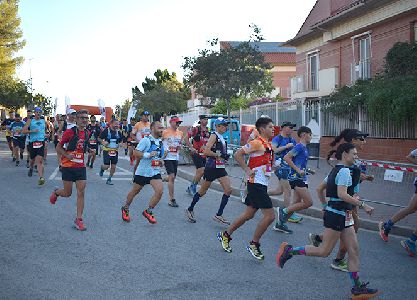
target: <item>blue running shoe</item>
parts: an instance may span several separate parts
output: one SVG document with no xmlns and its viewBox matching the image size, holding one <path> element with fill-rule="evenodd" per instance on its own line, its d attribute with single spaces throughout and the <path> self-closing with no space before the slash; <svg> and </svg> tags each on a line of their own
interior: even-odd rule
<svg viewBox="0 0 417 300">
<path fill-rule="evenodd" d="M 406 250 L 409 255 L 409 256 L 413 257 L 416 256 L 416 243 L 412 241 L 409 239 L 405 240 L 403 240 L 400 242 L 402 247 Z"/>
<path fill-rule="evenodd" d="M 186 191 L 189 195 L 193 196 L 191 189 L 190 185 L 189 188 L 188 186 Z"/>
<path fill-rule="evenodd" d="M 196 184 L 192 184 L 190 187 L 191 193 L 192 191 L 192 196 L 194 196 L 197 192 L 197 185 Z"/>
<path fill-rule="evenodd" d="M 288 218 L 288 222 L 295 223 L 300 223 L 303 219 L 304 218 L 299 215 L 295 213 L 294 213 Z"/>
<path fill-rule="evenodd" d="M 282 225 L 283 224 L 287 222 L 287 217 L 289 217 L 285 213 L 282 208 L 278 207 L 277 209 L 279 221 Z"/>
<path fill-rule="evenodd" d="M 99 176 L 102 177 L 103 177 L 104 171 L 103 169 L 100 169 Z"/>
<path fill-rule="evenodd" d="M 287 225 L 285 224 L 276 223 L 273 228 L 276 232 L 277 231 L 284 233 L 291 234 L 294 232 L 290 229 L 289 229 Z"/>
</svg>

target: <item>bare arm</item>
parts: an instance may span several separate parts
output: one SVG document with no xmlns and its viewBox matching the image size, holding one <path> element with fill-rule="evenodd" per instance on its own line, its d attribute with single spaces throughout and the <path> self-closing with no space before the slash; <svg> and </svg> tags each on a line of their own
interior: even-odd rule
<svg viewBox="0 0 417 300">
<path fill-rule="evenodd" d="M 31 119 L 29 119 L 26 123 L 22 129 L 22 133 L 24 134 L 28 134 L 32 132 L 34 131 L 30 131 L 29 128 L 29 127 L 31 123 Z"/>
<path fill-rule="evenodd" d="M 347 192 L 347 187 L 345 186 L 338 185 L 337 188 L 337 193 L 339 198 L 345 202 L 352 204 L 356 206 L 360 206 L 362 203 L 363 202 L 359 200 L 358 197 L 354 197 L 350 196 Z M 373 211 L 374 208 L 366 204 L 365 203 L 363 207 L 367 213 L 371 215 Z"/>
<path fill-rule="evenodd" d="M 322 205 L 328 204 L 327 203 L 326 197 L 325 195 L 325 191 L 327 187 L 327 184 L 325 182 L 321 182 L 317 188 L 316 190 L 317 192 L 318 197 Z"/>
<path fill-rule="evenodd" d="M 218 157 L 218 154 L 212 151 L 211 150 L 216 141 L 216 135 L 214 134 L 212 134 L 209 139 L 204 150 L 204 154 L 205 156 Z"/>
<path fill-rule="evenodd" d="M 73 160 L 73 156 L 67 153 L 65 149 L 64 149 L 60 143 L 58 143 L 56 148 L 56 152 L 61 155 L 71 160 L 72 158 Z"/>
<path fill-rule="evenodd" d="M 238 162 L 239 166 L 243 169 L 248 176 L 253 176 L 254 172 L 254 171 L 249 168 L 245 161 L 245 153 L 243 149 L 241 147 L 234 155 L 234 159 Z"/>
<path fill-rule="evenodd" d="M 284 161 L 293 169 L 299 174 L 303 176 L 305 173 L 304 171 L 300 169 L 294 164 L 292 160 L 293 156 L 294 155 L 290 152 L 284 156 Z"/>
</svg>

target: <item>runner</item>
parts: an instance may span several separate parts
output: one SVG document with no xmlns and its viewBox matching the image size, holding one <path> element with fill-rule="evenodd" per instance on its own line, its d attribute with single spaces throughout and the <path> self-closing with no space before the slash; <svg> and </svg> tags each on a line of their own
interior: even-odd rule
<svg viewBox="0 0 417 300">
<path fill-rule="evenodd" d="M 288 178 L 291 188 L 295 191 L 293 203 L 289 207 L 283 208 L 278 208 L 278 216 L 280 224 L 285 224 L 290 216 L 295 212 L 312 207 L 312 199 L 308 190 L 307 175 L 307 163 L 309 154 L 306 145 L 310 143 L 312 135 L 310 127 L 302 126 L 298 129 L 297 134 L 300 139 L 300 142 L 284 156 L 284 160 L 291 168 Z"/>
<path fill-rule="evenodd" d="M 102 117 L 104 116 L 100 117 L 100 132 L 102 132 L 108 127 L 104 117 Z M 99 144 L 99 151 L 98 155 L 101 156 L 102 154 L 103 148 L 101 144 Z"/>
<path fill-rule="evenodd" d="M 297 125 L 286 121 L 281 124 L 281 130 L 280 134 L 274 137 L 271 144 L 274 151 L 276 155 L 276 160 L 275 165 L 278 165 L 279 167 L 275 172 L 275 174 L 278 178 L 279 184 L 275 190 L 268 191 L 268 195 L 284 195 L 284 207 L 288 208 L 290 204 L 291 200 L 291 187 L 288 180 L 288 176 L 290 172 L 291 168 L 284 160 L 284 156 L 296 145 L 296 141 L 292 136 L 293 129 Z M 285 223 L 280 223 L 277 217 L 278 222 L 274 225 L 273 229 L 285 233 L 292 233 L 292 232 Z M 294 214 L 287 220 L 291 222 L 298 223 L 302 220 L 302 218 Z M 278 213 L 278 207 L 277 209 L 277 215 Z"/>
<path fill-rule="evenodd" d="M 57 114 L 56 117 L 52 122 L 54 130 L 54 134 L 53 138 L 54 148 L 56 149 L 57 146 L 59 142 L 58 137 L 59 126 L 61 118 L 61 115 Z"/>
<path fill-rule="evenodd" d="M 30 168 L 30 158 L 29 141 L 29 135 L 26 135 L 25 144 L 27 156 L 26 164 L 26 168 Z M 26 116 L 23 120 L 26 124 L 27 122 L 27 120 L 35 118 L 34 117 L 34 115 L 31 110 L 27 110 L 27 118 Z"/>
<path fill-rule="evenodd" d="M 16 167 L 19 166 L 20 162 L 23 158 L 23 152 L 24 154 L 26 135 L 22 134 L 22 130 L 25 124 L 26 123 L 22 121 L 20 114 L 16 114 L 15 117 L 15 121 L 11 124 L 10 129 L 12 136 L 14 157 L 16 161 L 15 164 Z M 20 152 L 19 154 L 19 150 L 20 148 Z"/>
<path fill-rule="evenodd" d="M 60 139 L 65 131 L 72 128 L 76 126 L 76 111 L 73 109 L 68 109 L 67 111 L 67 115 L 62 115 L 60 126 L 58 130 L 58 141 L 60 141 Z M 62 167 L 61 166 L 61 158 L 60 153 L 57 153 L 57 157 L 59 164 L 59 169 L 61 172 Z"/>
<path fill-rule="evenodd" d="M 128 141 L 130 137 L 130 134 L 132 130 L 132 128 L 130 124 L 127 124 L 127 120 L 125 119 L 123 119 L 121 127 L 121 130 L 123 139 L 122 141 L 124 149 L 125 155 L 126 157 L 128 154 Z"/>
<path fill-rule="evenodd" d="M 142 189 L 145 185 L 150 184 L 154 191 L 154 193 L 149 202 L 147 209 L 143 210 L 142 215 L 152 224 L 158 223 L 157 222 L 154 215 L 153 210 L 159 202 L 163 193 L 163 185 L 160 172 L 160 168 L 163 164 L 164 148 L 161 140 L 163 128 L 160 122 L 156 121 L 150 124 L 151 134 L 141 140 L 133 154 L 140 159 L 139 167 L 136 170 L 133 187 L 127 196 L 125 204 L 121 209 L 122 213 L 122 219 L 127 222 L 130 222 L 130 217 L 129 208 L 134 198 Z"/>
<path fill-rule="evenodd" d="M 210 136 L 209 129 L 207 128 L 208 120 L 208 115 L 199 115 L 199 125 L 193 128 L 189 134 L 187 139 L 185 139 L 186 144 L 190 150 L 192 159 L 194 164 L 196 168 L 196 172 L 191 185 L 187 189 L 187 193 L 194 196 L 197 191 L 197 185 L 200 181 L 204 173 L 204 169 L 206 162 L 206 158 L 204 155 L 205 146 Z M 192 138 L 192 145 L 190 142 L 190 138 Z"/>
<path fill-rule="evenodd" d="M 359 280 L 359 247 L 357 237 L 353 226 L 352 209 L 354 205 L 364 209 L 366 213 L 371 215 L 373 211 L 372 207 L 359 200 L 359 197 L 355 196 L 354 188 L 360 182 L 360 171 L 357 167 L 352 168 L 357 158 L 357 152 L 355 146 L 349 143 L 343 143 L 336 149 L 336 157 L 341 163 L 334 167 L 327 179 L 327 194 L 330 198 L 325 210 L 323 219 L 325 229 L 323 242 L 318 248 L 311 245 L 300 247 L 294 247 L 286 242 L 282 243 L 279 249 L 276 260 L 278 265 L 283 268 L 285 263 L 295 255 L 301 255 L 321 257 L 327 257 L 332 251 L 340 238 L 346 246 L 349 256 L 349 276 L 352 282 L 351 295 L 351 299 L 369 299 L 378 295 L 378 290 L 367 288 L 368 283 L 364 283 Z"/>
<path fill-rule="evenodd" d="M 235 153 L 235 159 L 248 176 L 247 191 L 247 196 L 245 202 L 247 206 L 244 212 L 224 231 L 217 234 L 218 239 L 222 244 L 223 249 L 227 252 L 231 252 L 230 241 L 232 240 L 231 235 L 247 221 L 251 220 L 260 208 L 264 216 L 260 222 L 259 222 L 253 236 L 252 240 L 246 248 L 255 259 L 263 260 L 264 256 L 260 249 L 260 240 L 263 234 L 274 220 L 275 217 L 272 202 L 267 192 L 268 182 L 272 172 L 272 168 L 274 161 L 274 154 L 269 140 L 273 137 L 274 129 L 271 118 L 260 118 L 256 122 L 256 128 L 259 133 L 258 137 L 251 141 Z M 245 163 L 245 154 L 249 154 L 249 164 Z"/>
<path fill-rule="evenodd" d="M 83 220 L 84 201 L 86 182 L 86 168 L 84 162 L 84 154 L 87 148 L 88 132 L 86 129 L 88 122 L 88 110 L 79 110 L 76 114 L 76 126 L 66 130 L 63 134 L 62 138 L 57 147 L 57 152 L 61 153 L 62 161 L 62 173 L 63 189 L 55 189 L 50 196 L 50 203 L 55 204 L 58 197 L 70 197 L 72 193 L 72 188 L 74 181 L 77 191 L 77 205 L 76 218 L 74 221 L 74 225 L 77 230 L 84 231 L 86 230 Z"/>
<path fill-rule="evenodd" d="M 417 210 L 417 176 L 414 182 L 415 189 L 415 193 L 411 198 L 410 202 L 407 207 L 400 210 L 395 214 L 388 220 L 384 222 L 382 220 L 379 224 L 379 229 L 380 235 L 383 241 L 388 242 L 388 237 L 391 230 L 394 225 L 399 221 L 403 219 L 409 215 L 415 213 Z M 400 242 L 402 246 L 407 252 L 411 256 L 413 257 L 417 255 L 416 249 L 417 233 L 417 228 L 412 234 L 409 239 L 403 240 Z M 415 149 L 406 157 L 410 162 L 417 165 L 417 149 Z"/>
<path fill-rule="evenodd" d="M 30 155 L 30 166 L 28 174 L 29 177 L 32 177 L 34 164 L 36 163 L 37 168 L 39 177 L 38 185 L 42 185 L 45 183 L 45 179 L 43 176 L 44 171 L 43 162 L 44 153 L 45 145 L 45 120 L 41 118 L 42 110 L 37 106 L 34 110 L 35 114 L 33 119 L 29 119 L 25 125 L 22 130 L 23 134 L 29 134 L 29 143 L 28 147 Z"/>
<path fill-rule="evenodd" d="M 1 125 L 4 127 L 5 127 L 5 133 L 8 146 L 11 152 L 13 162 L 15 162 L 15 158 L 13 152 L 13 148 L 12 135 L 10 129 L 11 124 L 13 123 L 15 118 L 13 113 L 10 113 L 8 118 L 3 121 Z"/>
<path fill-rule="evenodd" d="M 44 160 L 44 164 L 47 165 L 47 155 L 49 142 L 51 141 L 51 135 L 52 137 L 54 133 L 54 129 L 53 126 L 48 117 L 44 117 L 45 121 L 45 143 Z"/>
<path fill-rule="evenodd" d="M 353 144 L 357 150 L 362 151 L 366 143 L 366 137 L 369 135 L 356 129 L 345 129 L 329 145 L 333 147 L 342 141 Z M 339 250 L 331 265 L 332 269 L 348 272 L 348 265 L 345 258 L 347 250 L 342 241 L 339 246 Z M 355 166 L 361 170 L 360 176 L 361 182 L 365 181 L 373 181 L 374 177 L 371 175 L 366 174 L 366 164 L 358 158 L 355 162 Z M 318 197 L 324 206 L 326 204 L 324 193 L 326 189 L 326 182 L 322 182 L 317 188 Z M 359 219 L 357 207 L 353 207 L 352 215 L 354 222 L 354 228 L 356 233 L 358 233 L 359 227 Z M 309 238 L 311 244 L 318 247 L 322 241 L 322 236 L 310 233 Z M 330 165 L 330 159 L 334 151 L 331 151 L 328 156 L 327 160 Z M 355 192 L 358 194 L 360 183 L 355 188 Z"/>
<path fill-rule="evenodd" d="M 162 138 L 163 143 L 164 147 L 167 151 L 167 155 L 164 159 L 164 163 L 168 176 L 168 187 L 169 195 L 170 199 L 168 203 L 171 207 L 178 207 L 174 194 L 174 184 L 177 172 L 179 156 L 179 150 L 182 144 L 183 136 L 183 132 L 178 129 L 183 120 L 176 116 L 172 116 L 169 123 L 170 127 L 163 131 Z"/>
<path fill-rule="evenodd" d="M 140 121 L 136 123 L 132 130 L 131 135 L 136 141 L 138 143 L 139 143 L 141 139 L 149 135 L 150 133 L 150 126 L 149 117 L 150 113 L 147 111 L 143 111 L 141 115 L 141 119 Z M 133 174 L 136 174 L 136 170 L 140 160 L 140 158 L 136 158 L 136 161 Z"/>
<path fill-rule="evenodd" d="M 132 131 L 134 126 L 132 124 L 136 123 L 135 122 L 134 118 L 130 118 L 130 123 L 128 124 L 130 128 L 129 129 L 129 135 L 127 139 L 128 151 L 129 152 L 130 164 L 132 166 L 135 160 L 134 153 L 133 155 L 135 148 L 136 150 L 137 143 L 136 138 L 133 134 L 132 136 Z"/>
<path fill-rule="evenodd" d="M 122 136 L 119 130 L 119 125 L 117 119 L 111 119 L 109 123 L 109 127 L 102 131 L 98 139 L 98 140 L 103 146 L 103 164 L 101 167 L 99 175 L 102 177 L 104 173 L 104 171 L 110 168 L 110 173 L 108 178 L 105 184 L 113 185 L 112 181 L 112 176 L 114 175 L 118 161 L 118 152 L 119 144 L 122 140 Z"/>
<path fill-rule="evenodd" d="M 228 202 L 228 200 L 232 192 L 232 190 L 229 177 L 225 169 L 225 163 L 229 158 L 230 156 L 227 152 L 227 144 L 224 139 L 223 135 L 227 130 L 229 122 L 225 119 L 220 117 L 215 120 L 215 126 L 216 130 L 210 136 L 203 153 L 207 158 L 204 173 L 203 182 L 198 192 L 193 197 L 193 199 L 190 205 L 186 211 L 186 215 L 190 223 L 195 223 L 196 219 L 194 213 L 194 207 L 200 198 L 204 196 L 211 185 L 212 182 L 217 179 L 223 188 L 223 194 L 220 206 L 217 213 L 213 218 L 216 221 L 223 224 L 230 225 L 230 222 L 223 217 L 223 211 Z"/>
<path fill-rule="evenodd" d="M 98 152 L 98 148 L 99 144 L 98 140 L 100 133 L 100 126 L 94 115 L 93 114 L 90 118 L 90 123 L 87 128 L 88 132 L 89 132 L 88 147 L 88 154 L 87 167 L 91 168 L 92 170 L 93 166 L 96 156 Z"/>
</svg>

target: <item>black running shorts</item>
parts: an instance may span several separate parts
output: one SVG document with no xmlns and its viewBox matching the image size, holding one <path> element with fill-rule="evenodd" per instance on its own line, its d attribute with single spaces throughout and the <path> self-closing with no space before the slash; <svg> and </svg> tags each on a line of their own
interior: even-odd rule
<svg viewBox="0 0 417 300">
<path fill-rule="evenodd" d="M 149 182 L 152 180 L 162 180 L 161 174 L 157 174 L 152 177 L 148 177 L 137 175 L 134 176 L 134 183 L 135 183 L 141 186 L 144 186 L 151 183 Z"/>
<path fill-rule="evenodd" d="M 205 166 L 206 162 L 206 158 L 200 156 L 199 154 L 195 153 L 191 155 L 193 162 L 196 168 L 197 169 L 206 167 Z"/>
<path fill-rule="evenodd" d="M 62 174 L 62 179 L 63 181 L 67 181 L 74 182 L 82 180 L 86 180 L 86 167 L 74 168 L 67 167 L 63 167 L 61 168 Z"/>
<path fill-rule="evenodd" d="M 304 187 L 308 188 L 308 184 L 304 182 L 304 181 L 300 179 L 296 179 L 296 180 L 289 181 L 290 185 L 292 189 L 296 189 L 294 188 L 297 187 L 303 188 Z"/>
<path fill-rule="evenodd" d="M 109 151 L 103 150 L 103 164 L 107 166 L 109 166 L 111 164 L 116 165 L 118 162 L 118 151 L 116 151 L 116 155 L 115 156 L 111 156 L 109 155 Z"/>
<path fill-rule="evenodd" d="M 37 155 L 38 156 L 44 157 L 45 142 L 43 140 L 42 142 L 42 146 L 38 148 L 34 148 L 33 145 L 34 144 L 30 142 L 28 145 L 28 147 L 30 154 L 30 158 L 33 159 L 35 159 Z"/>
<path fill-rule="evenodd" d="M 254 208 L 259 209 L 268 209 L 273 207 L 271 199 L 268 194 L 267 191 L 267 186 L 257 183 L 249 183 L 248 181 L 247 186 L 247 196 L 245 200 L 245 204 Z"/>
<path fill-rule="evenodd" d="M 168 175 L 173 174 L 177 175 L 178 161 L 176 160 L 164 160 L 164 164 Z"/>
<path fill-rule="evenodd" d="M 325 228 L 333 229 L 333 230 L 341 232 L 343 229 L 351 227 L 352 225 L 346 227 L 345 224 L 345 216 L 329 211 L 325 210 L 323 218 Z"/>
<path fill-rule="evenodd" d="M 220 169 L 214 168 L 205 168 L 204 173 L 204 177 L 203 175 L 204 180 L 211 182 L 212 182 L 222 177 L 229 176 L 224 168 L 218 168 Z"/>
<path fill-rule="evenodd" d="M 24 150 L 25 146 L 25 138 L 13 138 L 13 145 L 14 147 L 18 147 L 23 150 Z"/>
</svg>

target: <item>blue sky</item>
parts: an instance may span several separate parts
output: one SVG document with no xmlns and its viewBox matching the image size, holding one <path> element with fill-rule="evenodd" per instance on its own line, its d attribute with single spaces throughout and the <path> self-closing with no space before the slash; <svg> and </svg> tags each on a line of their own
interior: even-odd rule
<svg viewBox="0 0 417 300">
<path fill-rule="evenodd" d="M 21 0 L 19 12 L 22 22 L 21 27 L 28 45 L 18 53 L 26 58 L 25 62 L 18 70 L 19 77 L 25 80 L 29 78 L 29 70 L 31 69 L 35 92 L 39 91 L 58 99 L 59 111 L 64 107 L 64 96 L 69 96 L 72 104 L 85 104 L 96 105 L 99 98 L 103 99 L 106 105 L 113 107 L 131 96 L 131 87 L 141 84 L 146 76 L 151 76 L 157 68 L 166 69 L 176 72 L 182 79 L 181 65 L 184 56 L 196 55 L 199 49 L 206 47 L 206 41 L 217 37 L 221 40 L 246 40 L 250 34 L 249 24 L 254 23 L 261 28 L 266 41 L 286 41 L 294 36 L 316 1 L 314 0 L 237 1 L 217 0 L 206 1 L 194 0 L 180 0 L 176 1 L 158 0 L 151 1 L 127 0 Z"/>
</svg>

